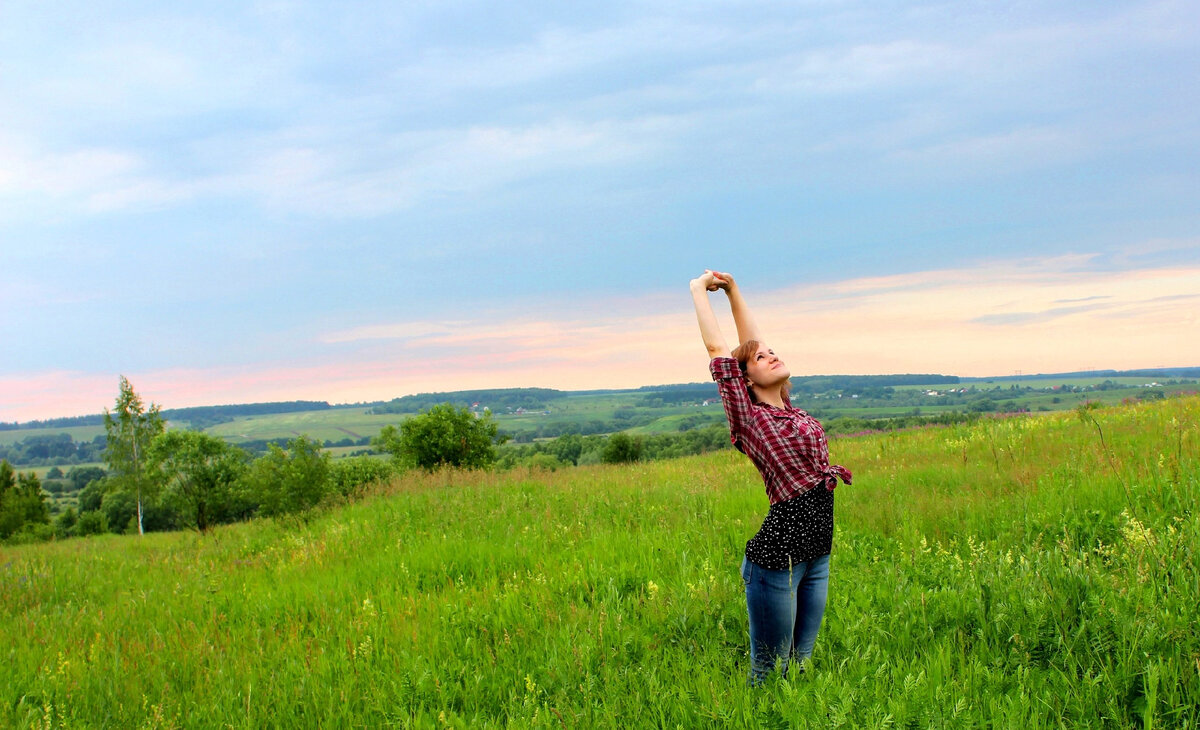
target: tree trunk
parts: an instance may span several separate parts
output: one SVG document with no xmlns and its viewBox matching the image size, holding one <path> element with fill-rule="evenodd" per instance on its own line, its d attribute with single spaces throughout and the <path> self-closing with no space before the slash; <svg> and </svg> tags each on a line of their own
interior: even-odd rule
<svg viewBox="0 0 1200 730">
<path fill-rule="evenodd" d="M 135 427 L 134 431 L 132 448 L 134 460 L 134 473 L 137 486 L 137 511 L 139 536 L 144 536 L 143 521 L 142 490 L 137 438 L 137 432 Z"/>
</svg>

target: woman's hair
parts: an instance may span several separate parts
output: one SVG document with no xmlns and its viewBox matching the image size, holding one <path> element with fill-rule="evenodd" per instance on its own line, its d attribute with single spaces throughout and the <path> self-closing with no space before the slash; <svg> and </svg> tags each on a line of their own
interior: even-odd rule
<svg viewBox="0 0 1200 730">
<path fill-rule="evenodd" d="M 750 358 L 756 354 L 762 343 L 756 340 L 751 339 L 741 344 L 730 353 L 737 360 L 744 379 L 746 383 L 749 394 L 753 402 L 757 402 L 757 397 L 747 375 L 747 364 Z M 786 399 L 789 397 L 790 389 L 790 379 L 782 385 L 781 395 Z"/>
</svg>

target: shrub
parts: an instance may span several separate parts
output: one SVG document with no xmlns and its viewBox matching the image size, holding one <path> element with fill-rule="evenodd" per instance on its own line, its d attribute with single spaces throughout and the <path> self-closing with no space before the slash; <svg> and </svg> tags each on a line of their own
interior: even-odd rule
<svg viewBox="0 0 1200 730">
<path fill-rule="evenodd" d="M 601 453 L 601 460 L 606 463 L 625 463 L 638 461 L 641 457 L 643 446 L 641 439 L 624 433 L 615 433 L 609 437 Z"/>
<path fill-rule="evenodd" d="M 504 441 L 506 437 L 499 436 L 497 426 L 489 412 L 479 418 L 469 410 L 446 403 L 432 407 L 427 411 L 402 422 L 399 427 L 386 426 L 374 442 L 375 447 L 392 454 L 399 464 L 431 470 L 444 466 L 472 468 L 489 468 L 496 462 L 496 444 Z"/>
<path fill-rule="evenodd" d="M 394 467 L 384 460 L 367 456 L 354 456 L 331 461 L 330 478 L 332 489 L 343 496 L 354 496 L 362 493 L 367 485 L 388 480 L 396 473 Z"/>
<path fill-rule="evenodd" d="M 253 462 L 245 476 L 246 491 L 253 497 L 261 514 L 270 516 L 298 512 L 311 508 L 320 502 L 328 490 L 330 479 L 330 462 L 328 454 L 324 453 L 318 443 L 305 437 L 299 437 L 289 442 L 287 451 L 271 443 L 266 454 Z"/>
<path fill-rule="evenodd" d="M 99 534 L 103 534 L 109 530 L 107 518 L 105 514 L 98 510 L 81 512 L 75 528 L 76 534 L 80 536 Z"/>
</svg>

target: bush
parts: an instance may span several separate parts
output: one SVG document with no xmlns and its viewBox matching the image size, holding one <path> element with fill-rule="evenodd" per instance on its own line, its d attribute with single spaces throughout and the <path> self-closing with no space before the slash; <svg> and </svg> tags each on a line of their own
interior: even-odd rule
<svg viewBox="0 0 1200 730">
<path fill-rule="evenodd" d="M 583 450 L 583 439 L 578 433 L 569 433 L 558 436 L 548 446 L 549 451 L 560 462 L 572 464 L 577 464 Z"/>
<path fill-rule="evenodd" d="M 504 441 L 506 437 L 499 436 L 497 426 L 489 412 L 479 418 L 469 410 L 445 403 L 431 407 L 428 411 L 403 421 L 398 428 L 389 425 L 383 429 L 373 443 L 378 449 L 392 454 L 399 464 L 431 470 L 444 466 L 472 468 L 489 468 L 496 462 L 496 444 Z"/>
<path fill-rule="evenodd" d="M 567 465 L 554 456 L 548 453 L 535 453 L 521 462 L 523 465 L 533 469 L 545 471 L 554 471 Z"/>
<path fill-rule="evenodd" d="M 244 478 L 246 490 L 258 505 L 259 513 L 269 516 L 300 512 L 318 504 L 326 494 L 329 487 L 331 470 L 329 456 L 322 451 L 318 443 L 305 437 L 299 437 L 289 442 L 287 451 L 271 443 L 266 454 L 252 463 Z"/>
<path fill-rule="evenodd" d="M 102 477 L 91 481 L 79 492 L 78 499 L 78 505 L 81 513 L 100 510 L 105 493 L 108 487 L 107 480 Z"/>
<path fill-rule="evenodd" d="M 605 463 L 626 463 L 638 461 L 641 457 L 643 446 L 641 439 L 622 432 L 611 435 L 608 439 L 601 453 L 601 460 Z"/>
<path fill-rule="evenodd" d="M 76 512 L 73 508 L 68 508 L 60 514 L 55 521 L 55 531 L 56 537 L 63 538 L 70 537 L 76 534 L 76 528 L 78 521 L 78 516 Z"/>
<path fill-rule="evenodd" d="M 103 534 L 109 530 L 107 518 L 103 512 L 96 510 L 92 511 L 82 512 L 79 516 L 78 521 L 75 527 L 75 533 L 80 536 Z"/>
<path fill-rule="evenodd" d="M 330 479 L 333 490 L 344 497 L 360 495 L 368 485 L 389 480 L 395 473 L 394 467 L 384 460 L 367 456 L 356 456 L 331 461 L 330 472 Z"/>
</svg>

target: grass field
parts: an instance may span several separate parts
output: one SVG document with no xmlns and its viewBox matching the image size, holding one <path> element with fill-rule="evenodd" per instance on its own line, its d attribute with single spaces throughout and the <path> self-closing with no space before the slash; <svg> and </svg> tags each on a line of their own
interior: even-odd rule
<svg viewBox="0 0 1200 730">
<path fill-rule="evenodd" d="M 32 436 L 54 436 L 60 434 L 68 434 L 76 441 L 91 441 L 97 436 L 104 435 L 106 429 L 101 425 L 91 426 L 57 427 L 43 428 L 27 428 L 8 430 L 0 430 L 0 445 L 8 445 L 22 440 Z"/>
<path fill-rule="evenodd" d="M 9 727 L 609 727 L 1142 727 L 1195 728 L 1200 720 L 1200 638 L 1196 633 L 1200 537 L 1200 398 L 1183 398 L 1116 408 L 985 421 L 976 424 L 834 440 L 833 457 L 855 471 L 855 485 L 839 487 L 829 606 L 810 669 L 748 689 L 745 604 L 737 568 L 745 542 L 766 512 L 761 483 L 746 458 L 732 451 L 646 464 L 539 472 L 409 474 L 361 502 L 331 508 L 304 521 L 259 521 L 195 533 L 106 536 L 0 550 L 0 636 L 9 656 L 0 666 L 0 726 Z"/>
</svg>

